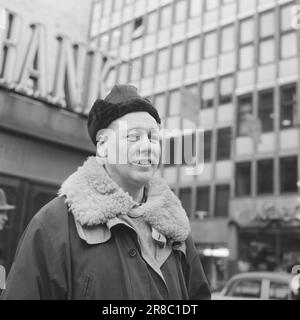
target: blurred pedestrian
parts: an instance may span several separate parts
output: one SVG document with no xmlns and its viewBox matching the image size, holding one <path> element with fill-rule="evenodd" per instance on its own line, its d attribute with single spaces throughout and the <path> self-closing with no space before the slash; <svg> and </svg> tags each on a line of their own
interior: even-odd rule
<svg viewBox="0 0 300 320">
<path fill-rule="evenodd" d="M 6 194 L 5 194 L 4 190 L 0 188 L 0 231 L 3 230 L 5 225 L 8 220 L 8 218 L 7 213 L 10 211 L 15 209 L 15 206 L 13 205 L 9 205 L 7 202 Z"/>
<path fill-rule="evenodd" d="M 127 85 L 116 85 L 104 100 L 96 100 L 88 116 L 88 132 L 96 148 L 96 156 L 89 157 L 83 165 L 62 184 L 58 197 L 49 203 L 36 214 L 28 226 L 18 248 L 15 261 L 9 275 L 3 299 L 152 299 L 210 299 L 210 291 L 199 256 L 191 237 L 189 220 L 179 200 L 163 179 L 154 175 L 158 166 L 160 155 L 160 118 L 156 110 L 149 100 L 140 96 L 135 87 Z"/>
</svg>

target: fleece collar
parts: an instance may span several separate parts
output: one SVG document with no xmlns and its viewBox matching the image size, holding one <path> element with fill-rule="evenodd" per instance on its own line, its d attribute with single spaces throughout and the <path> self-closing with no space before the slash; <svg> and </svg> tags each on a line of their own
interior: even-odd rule
<svg viewBox="0 0 300 320">
<path fill-rule="evenodd" d="M 103 167 L 96 161 L 96 157 L 89 157 L 82 166 L 63 183 L 59 191 L 59 195 L 64 197 L 76 220 L 81 226 L 96 226 L 102 224 L 106 224 L 111 220 L 121 215 L 130 215 L 143 216 L 145 221 L 171 241 L 177 241 L 181 242 L 185 240 L 190 232 L 190 225 L 186 214 L 179 200 L 162 178 L 154 176 L 149 182 L 147 187 L 148 191 L 147 201 L 140 206 L 137 207 L 131 196 L 120 188 L 109 176 Z"/>
</svg>

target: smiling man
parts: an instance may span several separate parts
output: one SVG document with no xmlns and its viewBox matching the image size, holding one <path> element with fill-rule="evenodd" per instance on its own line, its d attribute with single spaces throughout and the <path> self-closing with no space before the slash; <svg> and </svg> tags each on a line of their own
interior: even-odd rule
<svg viewBox="0 0 300 320">
<path fill-rule="evenodd" d="M 108 300 L 143 299 L 153 300 L 166 299 L 210 299 L 210 290 L 197 252 L 191 238 L 189 220 L 179 200 L 170 189 L 165 181 L 155 175 L 161 153 L 159 140 L 160 118 L 156 110 L 148 100 L 141 97 L 135 87 L 127 85 L 116 85 L 104 100 L 97 100 L 92 107 L 88 119 L 88 128 L 89 134 L 96 148 L 96 156 L 88 158 L 85 163 L 62 184 L 58 197 L 41 209 L 31 221 L 20 242 L 14 263 L 7 280 L 7 287 L 2 296 L 3 299 L 102 299 Z"/>
</svg>

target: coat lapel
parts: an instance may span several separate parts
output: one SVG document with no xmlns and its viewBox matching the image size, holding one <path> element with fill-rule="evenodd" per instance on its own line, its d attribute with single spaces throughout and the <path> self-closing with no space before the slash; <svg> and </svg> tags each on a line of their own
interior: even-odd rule
<svg viewBox="0 0 300 320">
<path fill-rule="evenodd" d="M 142 215 L 150 225 L 172 241 L 184 241 L 190 232 L 190 225 L 186 214 L 179 200 L 162 178 L 154 177 L 150 180 L 147 186 L 148 192 L 147 202 L 136 208 L 135 203 L 130 195 L 122 190 L 108 175 L 103 167 L 96 161 L 96 157 L 89 157 L 82 166 L 63 183 L 59 191 L 59 195 L 65 197 L 67 205 L 72 212 L 77 222 L 84 226 L 96 226 L 100 224 L 105 224 L 110 220 L 121 215 L 133 214 L 136 215 Z"/>
</svg>

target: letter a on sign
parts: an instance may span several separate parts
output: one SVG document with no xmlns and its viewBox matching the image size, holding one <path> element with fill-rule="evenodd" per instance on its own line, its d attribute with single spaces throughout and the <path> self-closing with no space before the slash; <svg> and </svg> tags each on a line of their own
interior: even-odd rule
<svg viewBox="0 0 300 320">
<path fill-rule="evenodd" d="M 3 289 L 1 290 L 5 289 L 5 285 L 6 275 L 5 269 L 4 267 L 0 265 L 0 289 Z"/>
</svg>

